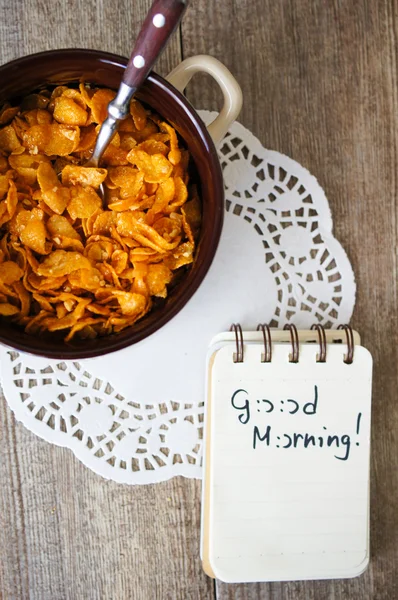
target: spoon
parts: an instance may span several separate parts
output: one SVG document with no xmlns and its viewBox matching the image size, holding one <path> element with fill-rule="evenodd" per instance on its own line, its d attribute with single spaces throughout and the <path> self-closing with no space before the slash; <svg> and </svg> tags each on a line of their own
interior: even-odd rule
<svg viewBox="0 0 398 600">
<path fill-rule="evenodd" d="M 85 165 L 87 167 L 98 167 L 101 157 L 118 129 L 119 121 L 125 119 L 129 114 L 130 101 L 138 88 L 142 85 L 175 29 L 179 23 L 186 8 L 187 0 L 154 0 L 140 31 L 131 55 L 116 96 L 108 105 L 108 116 L 100 128 L 93 154 Z M 104 199 L 104 188 L 103 183 L 98 189 L 100 196 Z"/>
</svg>

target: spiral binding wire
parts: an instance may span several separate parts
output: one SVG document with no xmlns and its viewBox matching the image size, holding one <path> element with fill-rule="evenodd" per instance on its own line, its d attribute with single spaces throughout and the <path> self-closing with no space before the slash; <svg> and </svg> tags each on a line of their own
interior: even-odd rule
<svg viewBox="0 0 398 600">
<path fill-rule="evenodd" d="M 318 334 L 318 338 L 319 342 L 320 350 L 317 361 L 322 363 L 326 362 L 327 354 L 327 345 L 325 329 L 322 325 L 318 324 L 315 324 L 311 326 L 311 330 L 317 330 Z"/>
<path fill-rule="evenodd" d="M 353 363 L 354 355 L 354 337 L 352 328 L 348 325 L 339 325 L 338 329 L 343 330 L 345 330 L 346 334 L 347 342 L 347 353 L 345 356 L 344 362 L 347 364 L 351 364 Z"/>
<path fill-rule="evenodd" d="M 238 324 L 232 324 L 229 331 L 234 331 L 235 333 L 236 349 L 236 353 L 234 353 L 233 359 L 235 363 L 242 363 L 244 360 L 244 350 L 243 335 L 241 326 L 238 322 Z"/>
<path fill-rule="evenodd" d="M 263 335 L 264 351 L 261 358 L 261 362 L 266 363 L 272 362 L 272 345 L 271 330 L 269 326 L 265 324 L 259 324 L 256 331 L 261 331 Z M 240 363 L 244 362 L 244 345 L 242 329 L 240 323 L 231 324 L 230 331 L 235 332 L 236 351 L 233 356 L 234 363 Z M 290 354 L 290 362 L 295 363 L 299 363 L 300 349 L 300 345 L 298 332 L 295 325 L 289 323 L 284 326 L 284 330 L 290 331 L 291 344 L 292 350 Z M 325 363 L 327 360 L 327 341 L 325 328 L 318 323 L 311 326 L 311 330 L 316 330 L 318 334 L 319 352 L 317 356 L 317 362 Z M 354 350 L 355 348 L 353 331 L 350 325 L 344 324 L 338 327 L 339 330 L 344 330 L 346 334 L 347 346 L 347 353 L 344 357 L 345 364 L 352 364 L 354 359 Z"/>
<path fill-rule="evenodd" d="M 298 363 L 299 361 L 299 341 L 298 332 L 296 326 L 293 324 L 287 324 L 284 326 L 284 330 L 289 330 L 290 332 L 292 348 L 292 352 L 290 356 L 290 362 L 294 363 Z"/>
<path fill-rule="evenodd" d="M 259 324 L 257 327 L 257 331 L 261 330 L 263 334 L 264 346 L 264 352 L 262 355 L 262 362 L 272 362 L 272 344 L 270 327 L 265 324 Z"/>
</svg>

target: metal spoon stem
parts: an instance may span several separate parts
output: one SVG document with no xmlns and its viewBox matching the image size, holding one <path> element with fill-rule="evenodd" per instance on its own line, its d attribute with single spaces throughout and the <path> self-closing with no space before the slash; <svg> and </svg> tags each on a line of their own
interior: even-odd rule
<svg viewBox="0 0 398 600">
<path fill-rule="evenodd" d="M 99 163 L 104 152 L 114 136 L 118 128 L 119 121 L 125 119 L 129 113 L 129 107 L 130 101 L 136 89 L 129 86 L 122 82 L 120 86 L 117 94 L 113 101 L 110 102 L 108 106 L 108 116 L 101 126 L 96 142 L 93 154 L 85 166 L 90 167 L 98 167 Z"/>
<path fill-rule="evenodd" d="M 131 98 L 138 88 L 143 84 L 153 65 L 179 23 L 186 8 L 187 0 L 154 0 L 139 33 L 121 83 L 116 96 L 110 103 L 108 107 L 108 116 L 103 123 L 99 132 L 93 154 L 85 166 L 98 167 L 103 153 L 117 131 L 119 121 L 128 117 Z M 104 187 L 101 186 L 99 191 L 104 199 Z"/>
</svg>

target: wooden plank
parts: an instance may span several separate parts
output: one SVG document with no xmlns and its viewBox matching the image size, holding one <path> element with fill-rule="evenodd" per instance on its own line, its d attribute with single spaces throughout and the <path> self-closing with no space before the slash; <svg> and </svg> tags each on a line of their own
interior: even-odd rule
<svg viewBox="0 0 398 600">
<path fill-rule="evenodd" d="M 181 478 L 153 486 L 125 486 L 104 480 L 87 469 L 67 450 L 52 446 L 36 437 L 15 421 L 3 398 L 0 398 L 0 413 L 0 597 L 10 599 L 29 598 L 33 600 L 121 598 L 182 600 L 213 599 L 214 585 L 202 573 L 199 556 L 200 482 Z M 150 0 L 116 0 L 109 2 L 98 0 L 77 0 L 61 3 L 49 3 L 42 0 L 23 0 L 16 2 L 0 1 L 0 64 L 29 53 L 55 48 L 80 47 L 101 49 L 128 56 L 140 24 L 150 4 Z M 181 61 L 180 38 L 178 31 L 156 67 L 164 75 Z"/>
<path fill-rule="evenodd" d="M 268 146 L 294 157 L 316 174 L 331 203 L 336 233 L 352 260 L 358 281 L 358 301 L 354 322 L 375 357 L 375 376 L 372 479 L 372 561 L 368 573 L 353 581 L 217 586 L 217 597 L 240 600 L 283 599 L 398 598 L 396 574 L 397 554 L 397 517 L 394 503 L 398 490 L 396 425 L 397 353 L 393 331 L 397 321 L 395 258 L 396 245 L 397 99 L 396 60 L 397 0 L 315 3 L 310 0 L 272 2 L 268 0 L 235 1 L 197 0 L 190 7 L 183 26 L 183 56 L 203 52 L 215 55 L 229 66 L 243 86 L 245 102 L 241 120 Z M 2 401 L 0 413 L 0 482 L 8 482 L 0 489 L 0 594 L 7 598 L 102 598 L 212 598 L 213 585 L 202 576 L 198 558 L 199 516 L 199 482 L 176 480 L 151 487 L 125 487 L 101 480 L 83 466 L 67 451 L 47 445 L 18 425 Z M 128 55 L 133 37 L 149 1 L 135 0 L 133 15 L 128 0 L 116 0 L 112 3 L 77 0 L 63 4 L 29 0 L 12 3 L 0 0 L 0 64 L 29 52 L 59 47 L 94 47 Z M 190 87 L 189 96 L 199 108 L 216 108 L 220 97 L 215 85 L 199 75 Z M 180 43 L 177 37 L 159 63 L 159 72 L 166 73 L 180 58 Z"/>
<path fill-rule="evenodd" d="M 10 3 L 0 0 L 0 64 L 29 53 L 61 48 L 85 48 L 102 50 L 126 56 L 130 55 L 133 43 L 148 9 L 152 0 L 136 0 L 132 3 L 128 0 L 116 0 L 110 3 L 103 0 L 74 0 L 70 2 L 53 3 L 42 0 L 20 0 Z M 180 62 L 181 53 L 179 32 L 177 32 L 156 65 L 156 70 L 162 74 L 166 74 Z"/>
<path fill-rule="evenodd" d="M 264 145 L 293 157 L 315 174 L 326 191 L 333 214 L 336 235 L 346 249 L 354 267 L 358 286 L 358 298 L 353 323 L 363 336 L 363 343 L 373 352 L 375 363 L 371 487 L 371 564 L 367 573 L 354 580 L 327 582 L 257 584 L 232 586 L 217 583 L 218 600 L 313 599 L 361 599 L 398 597 L 398 580 L 395 573 L 398 560 L 398 518 L 395 499 L 398 494 L 398 443 L 394 431 L 398 425 L 396 394 L 398 386 L 397 363 L 396 230 L 398 113 L 397 88 L 397 2 L 389 0 L 360 0 L 356 2 L 315 2 L 304 0 L 274 2 L 267 0 L 234 1 L 198 0 L 188 12 L 183 25 L 183 56 L 206 53 L 216 56 L 232 70 L 243 88 L 244 105 L 240 121 L 260 138 Z M 188 88 L 188 95 L 196 107 L 216 109 L 221 98 L 213 82 L 198 75 Z"/>
<path fill-rule="evenodd" d="M 79 462 L 68 450 L 55 447 L 39 439 L 17 423 L 2 398 L 0 420 L 3 434 L 0 479 L 4 484 L 0 494 L 0 510 L 4 520 L 0 533 L 0 553 L 3 572 L 3 597 L 44 600 L 56 598 L 108 598 L 161 599 L 212 598 L 212 584 L 202 573 L 199 558 L 199 527 L 200 485 L 197 481 L 180 478 L 152 486 L 125 486 L 101 479 Z"/>
</svg>

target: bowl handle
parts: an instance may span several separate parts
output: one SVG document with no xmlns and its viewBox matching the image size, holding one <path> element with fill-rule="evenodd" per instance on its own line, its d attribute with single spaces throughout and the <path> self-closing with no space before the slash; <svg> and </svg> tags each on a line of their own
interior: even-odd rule
<svg viewBox="0 0 398 600">
<path fill-rule="evenodd" d="M 213 57 L 205 55 L 198 55 L 189 58 L 180 63 L 166 78 L 173 86 L 183 93 L 191 78 L 198 72 L 204 72 L 210 74 L 216 81 L 219 85 L 223 93 L 224 99 L 224 104 L 220 113 L 208 127 L 208 130 L 216 146 L 223 139 L 229 127 L 237 117 L 241 109 L 242 103 L 242 92 L 240 87 L 236 80 L 228 69 L 219 61 Z"/>
</svg>

